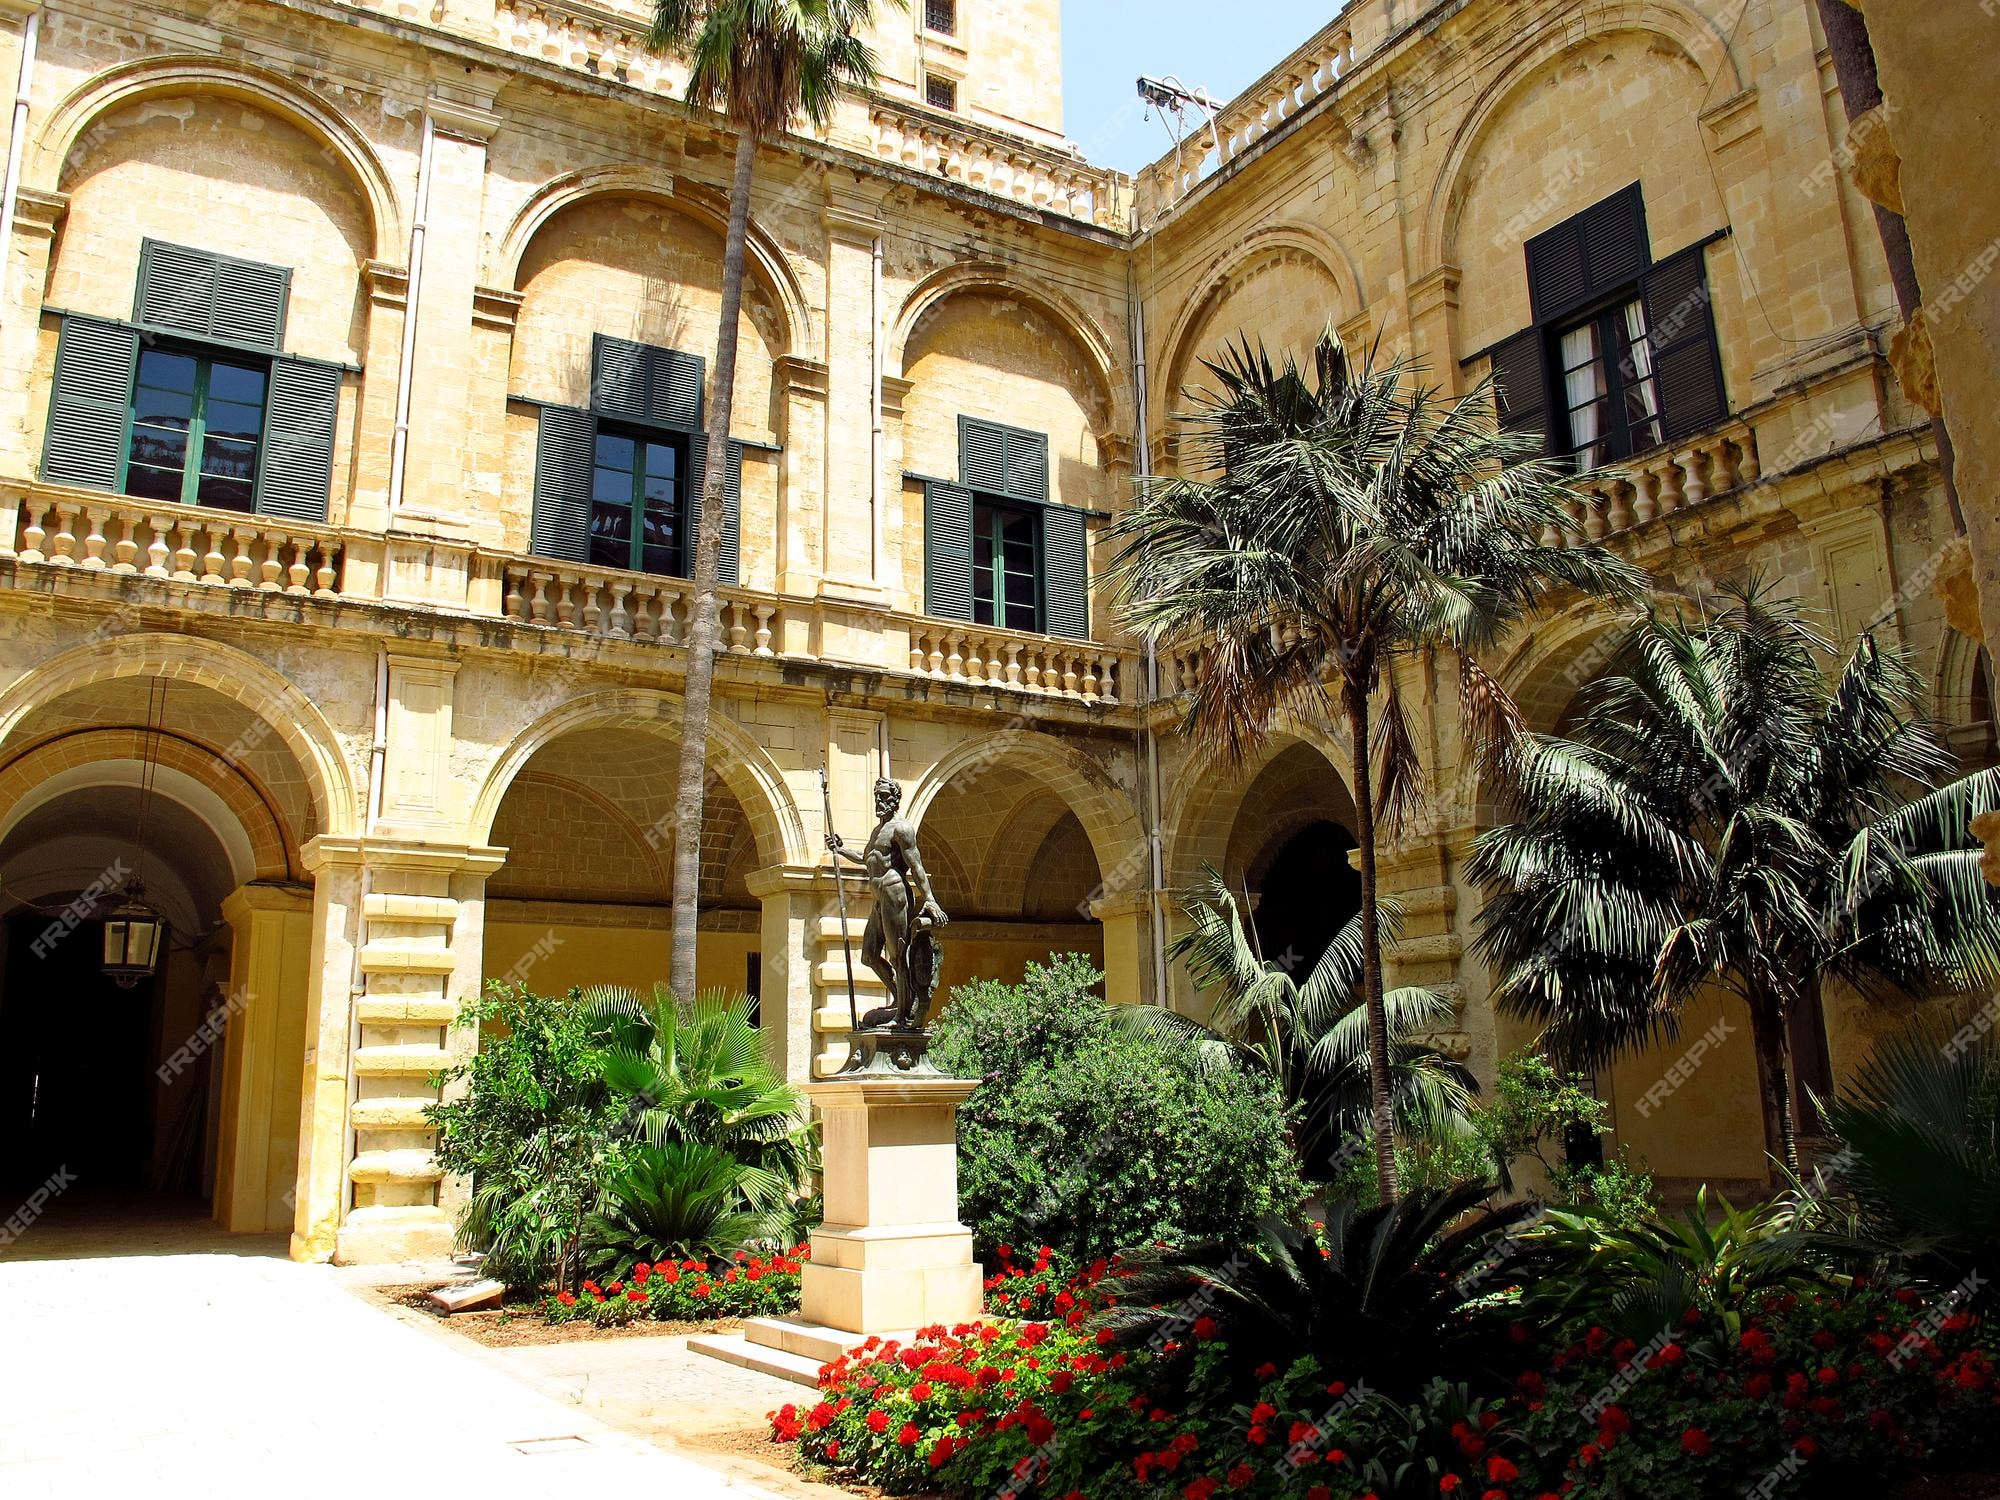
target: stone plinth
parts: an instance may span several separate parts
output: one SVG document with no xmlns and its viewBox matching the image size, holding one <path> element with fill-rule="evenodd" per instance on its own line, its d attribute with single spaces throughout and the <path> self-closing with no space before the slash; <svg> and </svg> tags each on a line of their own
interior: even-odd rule
<svg viewBox="0 0 2000 1500">
<path fill-rule="evenodd" d="M 825 1222 L 811 1237 L 811 1258 L 803 1273 L 801 1315 L 806 1322 L 862 1336 L 976 1319 L 981 1309 L 981 1272 L 973 1258 L 971 1231 L 958 1222 L 956 1111 L 977 1085 L 964 1079 L 872 1077 L 831 1080 L 805 1087 L 822 1118 Z"/>
<path fill-rule="evenodd" d="M 954 1325 L 978 1319 L 982 1304 L 982 1270 L 973 1258 L 972 1234 L 957 1218 L 956 1113 L 977 1083 L 943 1077 L 839 1077 L 804 1088 L 822 1118 L 825 1223 L 811 1235 L 811 1258 L 804 1267 L 799 1318 L 750 1320 L 742 1334 L 690 1340 L 692 1350 L 813 1385 L 820 1367 L 876 1335 L 903 1335 L 934 1324 Z"/>
</svg>

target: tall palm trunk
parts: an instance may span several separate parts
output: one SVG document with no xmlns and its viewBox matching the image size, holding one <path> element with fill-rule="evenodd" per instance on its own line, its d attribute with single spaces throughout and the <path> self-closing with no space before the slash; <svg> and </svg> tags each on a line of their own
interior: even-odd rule
<svg viewBox="0 0 2000 1500">
<path fill-rule="evenodd" d="M 1376 839 L 1369 743 L 1370 717 L 1367 686 L 1349 682 L 1342 693 L 1352 741 L 1352 760 L 1360 868 L 1362 982 L 1366 1016 L 1372 1131 L 1380 1199 L 1386 1203 L 1398 1198 L 1393 1107 L 1382 968 L 1376 864 Z"/>
<path fill-rule="evenodd" d="M 718 630 L 719 561 L 746 257 L 749 203 L 757 146 L 755 134 L 743 128 L 737 142 L 723 270 L 717 352 L 708 415 L 706 465 L 700 500 L 688 637 L 684 706 L 677 785 L 669 987 L 679 996 L 690 997 L 696 993 L 699 883 L 704 794 Z"/>
<path fill-rule="evenodd" d="M 1793 1082 L 1788 1029 L 1788 1017 L 1782 1004 L 1771 997 L 1759 996 L 1750 1003 L 1752 1032 L 1757 1058 L 1767 1152 L 1779 1159 L 1794 1176 L 1800 1171 L 1797 1136 L 1792 1107 Z"/>
</svg>

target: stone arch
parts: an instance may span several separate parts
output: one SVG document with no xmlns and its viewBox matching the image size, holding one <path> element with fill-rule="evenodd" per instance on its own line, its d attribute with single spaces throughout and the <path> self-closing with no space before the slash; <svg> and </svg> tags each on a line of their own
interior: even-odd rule
<svg viewBox="0 0 2000 1500">
<path fill-rule="evenodd" d="M 1325 321 L 1338 322 L 1354 316 L 1365 307 L 1359 275 L 1350 257 L 1335 239 L 1314 225 L 1283 221 L 1256 230 L 1213 261 L 1178 314 L 1163 345 L 1162 379 L 1152 398 L 1154 411 L 1164 417 L 1173 407 L 1195 357 L 1194 338 L 1205 330 L 1209 318 L 1247 278 L 1273 262 L 1294 258 L 1323 275 L 1332 286 L 1341 311 Z"/>
<path fill-rule="evenodd" d="M 520 731 L 493 762 L 474 801 L 468 836 L 475 845 L 487 843 L 502 802 L 515 780 L 538 752 L 571 732 L 606 726 L 636 727 L 677 737 L 682 701 L 679 696 L 655 690 L 631 688 L 590 692 L 556 707 Z M 781 771 L 764 750 L 742 730 L 719 715 L 711 720 L 710 765 L 740 804 L 756 837 L 758 857 L 767 865 L 812 863 L 803 821 Z"/>
<path fill-rule="evenodd" d="M 522 265 L 537 234 L 563 211 L 595 199 L 620 196 L 650 202 L 690 218 L 719 233 L 727 233 L 728 205 L 706 190 L 691 188 L 636 164 L 584 169 L 557 177 L 535 191 L 517 213 L 491 253 L 486 276 L 491 285 L 517 290 Z M 752 220 L 747 249 L 749 270 L 771 297 L 782 321 L 772 355 L 811 354 L 818 342 L 811 307 L 782 247 Z"/>
<path fill-rule="evenodd" d="M 267 725 L 285 743 L 305 777 L 322 832 L 336 837 L 353 835 L 359 828 L 360 808 L 355 781 L 334 730 L 308 696 L 277 671 L 249 653 L 222 643 L 178 633 L 146 633 L 119 637 L 115 651 L 96 644 L 74 647 L 25 672 L 0 691 L 0 747 L 27 715 L 69 693 L 100 683 L 134 677 L 157 677 L 196 684 L 232 700 Z"/>
<path fill-rule="evenodd" d="M 1418 264 L 1423 270 L 1456 263 L 1454 235 L 1469 166 L 1492 121 L 1524 85 L 1549 65 L 1593 41 L 1621 33 L 1639 33 L 1669 41 L 1699 70 L 1717 104 L 1746 87 L 1742 70 L 1732 51 L 1729 37 L 1715 22 L 1681 0 L 1617 0 L 1592 8 L 1556 33 L 1518 50 L 1485 85 L 1464 117 L 1446 154 L 1425 211 Z"/>
<path fill-rule="evenodd" d="M 1270 735 L 1255 760 L 1234 775 L 1184 774 L 1177 779 L 1166 805 L 1165 834 L 1165 876 L 1169 888 L 1185 890 L 1197 885 L 1204 864 L 1226 872 L 1237 829 L 1247 800 L 1263 774 L 1288 753 L 1303 747 L 1316 752 L 1337 787 L 1350 827 L 1352 820 L 1352 797 L 1346 770 L 1347 752 L 1344 742 L 1308 726 L 1299 725 Z"/>
<path fill-rule="evenodd" d="M 1019 803 L 992 838 L 978 895 L 980 906 L 985 909 L 1023 911 L 1034 857 L 1061 822 L 1074 815 L 1067 804 L 1055 798 Z"/>
<path fill-rule="evenodd" d="M 1094 384 L 1092 403 L 1100 417 L 1094 434 L 1101 442 L 1121 431 L 1126 405 L 1114 343 L 1088 313 L 1063 293 L 1015 270 L 992 262 L 971 261 L 946 267 L 913 286 L 896 316 L 889 337 L 885 364 L 900 374 L 907 374 L 907 356 L 910 344 L 927 318 L 946 302 L 959 295 L 980 292 L 1008 297 L 1030 304 L 1056 324 L 1080 352 Z"/>
<path fill-rule="evenodd" d="M 910 790 L 904 804 L 908 817 L 921 828 L 924 816 L 954 779 L 970 771 L 1005 766 L 1035 777 L 1039 787 L 1074 813 L 1084 828 L 1106 885 L 1115 885 L 1114 872 L 1130 868 L 1133 860 L 1144 856 L 1145 834 L 1135 807 L 1110 784 L 1106 771 L 1079 749 L 1039 731 L 1009 729 L 995 736 L 968 739 L 929 767 Z M 1143 866 L 1133 870 L 1129 885 L 1143 883 Z"/>
<path fill-rule="evenodd" d="M 240 843 L 240 856 L 233 861 L 238 884 L 254 879 L 302 879 L 295 839 L 273 797 L 256 783 L 241 763 L 233 766 L 212 747 L 182 734 L 126 727 L 70 732 L 26 748 L 0 766 L 0 844 L 23 816 L 97 772 L 115 776 L 117 767 L 143 767 L 147 761 L 198 786 L 208 794 L 198 814 L 214 825 L 210 812 L 220 811 L 240 832 L 240 840 L 232 840 L 228 828 L 215 828 L 226 847 Z"/>
<path fill-rule="evenodd" d="M 320 142 L 358 189 L 369 210 L 373 258 L 397 265 L 406 257 L 408 235 L 400 200 L 374 148 L 339 111 L 287 78 L 264 69 L 202 57 L 152 57 L 115 66 L 80 84 L 49 114 L 33 145 L 25 180 L 46 191 L 57 191 L 64 164 L 93 124 L 116 109 L 151 98 L 178 95 L 207 95 L 237 99 L 287 122 Z"/>
</svg>

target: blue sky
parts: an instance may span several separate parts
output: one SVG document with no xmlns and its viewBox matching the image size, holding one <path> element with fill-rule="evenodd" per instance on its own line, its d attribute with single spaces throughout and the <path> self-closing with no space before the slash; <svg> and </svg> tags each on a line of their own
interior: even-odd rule
<svg viewBox="0 0 2000 1500">
<path fill-rule="evenodd" d="M 1173 143 L 1156 110 L 1149 120 L 1142 114 L 1135 87 L 1139 75 L 1175 75 L 1190 88 L 1202 87 L 1222 101 L 1233 97 L 1315 33 L 1342 8 L 1334 0 L 1102 0 L 1062 0 L 1066 130 L 1094 163 L 1131 171 L 1163 155 Z"/>
</svg>

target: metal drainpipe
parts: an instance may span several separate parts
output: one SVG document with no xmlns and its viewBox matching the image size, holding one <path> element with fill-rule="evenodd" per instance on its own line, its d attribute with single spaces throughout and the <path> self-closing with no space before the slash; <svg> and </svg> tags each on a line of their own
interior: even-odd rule
<svg viewBox="0 0 2000 1500">
<path fill-rule="evenodd" d="M 0 318 L 4 317 L 7 274 L 10 267 L 13 230 L 21 174 L 42 11 L 38 7 L 27 19 L 23 33 L 21 58 L 13 109 L 11 135 L 3 185 L 0 189 Z"/>
<path fill-rule="evenodd" d="M 414 360 L 415 356 L 429 196 L 434 156 L 435 132 L 434 118 L 427 109 L 423 120 L 414 215 L 409 246 L 405 311 L 400 352 L 387 511 L 392 519 L 400 509 L 403 500 Z"/>
<path fill-rule="evenodd" d="M 1141 734 L 1146 758 L 1150 887 L 1148 903 L 1153 952 L 1155 1004 L 1169 1006 L 1166 957 L 1167 923 L 1165 910 L 1163 838 L 1161 815 L 1162 786 L 1157 735 L 1142 711 Z M 1148 372 L 1145 319 L 1136 264 L 1128 275 L 1128 294 L 1133 332 L 1136 391 L 1135 416 L 1137 430 L 1134 446 L 1134 471 L 1142 487 L 1151 477 Z M 1149 636 L 1145 642 L 1145 711 L 1159 700 L 1159 665 L 1155 643 Z"/>
<path fill-rule="evenodd" d="M 884 240 L 877 234 L 872 244 L 871 315 L 871 465 L 870 469 L 871 549 L 870 581 L 880 583 L 884 530 L 882 472 L 884 444 L 883 390 L 885 373 L 882 320 L 884 268 Z"/>
</svg>

